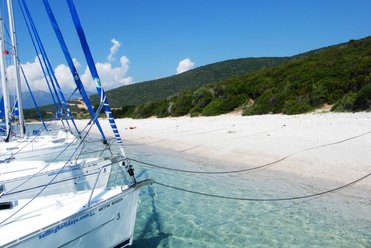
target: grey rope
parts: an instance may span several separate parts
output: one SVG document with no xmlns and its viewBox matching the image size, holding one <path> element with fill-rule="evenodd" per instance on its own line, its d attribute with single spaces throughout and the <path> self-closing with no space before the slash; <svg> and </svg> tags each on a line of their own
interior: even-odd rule
<svg viewBox="0 0 371 248">
<path fill-rule="evenodd" d="M 328 190 L 316 193 L 306 195 L 290 197 L 278 198 L 251 198 L 237 197 L 218 195 L 207 193 L 191 190 L 178 187 L 161 183 L 159 182 L 155 182 L 155 184 L 157 184 L 161 186 L 185 192 L 204 196 L 222 199 L 233 200 L 247 201 L 262 202 L 286 201 L 289 201 L 301 199 L 315 197 L 320 196 L 340 190 L 350 186 L 365 179 L 371 175 L 371 173 L 368 173 L 368 174 L 351 182 L 341 186 Z"/>
<path fill-rule="evenodd" d="M 292 153 L 272 162 L 258 166 L 253 167 L 244 169 L 228 171 L 205 171 L 187 170 L 172 168 L 154 164 L 152 163 L 146 162 L 131 158 L 127 158 L 130 160 L 141 164 L 146 165 L 157 168 L 162 169 L 174 171 L 187 173 L 202 174 L 227 174 L 238 173 L 256 170 L 260 169 L 267 168 L 297 154 L 316 149 L 324 147 L 338 144 L 367 135 L 367 134 L 371 133 L 371 131 L 370 131 L 354 136 L 338 141 L 309 148 L 299 151 Z"/>
</svg>

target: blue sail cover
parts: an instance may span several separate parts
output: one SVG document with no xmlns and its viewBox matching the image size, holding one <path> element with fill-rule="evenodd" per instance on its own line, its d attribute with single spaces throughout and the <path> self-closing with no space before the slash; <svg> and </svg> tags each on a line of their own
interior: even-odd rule
<svg viewBox="0 0 371 248">
<path fill-rule="evenodd" d="M 122 154 L 125 158 L 125 153 L 123 149 L 122 142 L 119 132 L 112 114 L 105 92 L 101 85 L 100 77 L 99 77 L 93 58 L 88 44 L 86 38 L 85 34 L 78 16 L 76 9 L 72 0 L 67 0 L 67 2 L 76 30 L 78 34 L 83 51 L 93 79 L 95 82 L 98 95 L 100 98 L 100 102 L 103 103 L 103 108 L 106 114 L 112 129 L 115 138 L 120 148 Z"/>
<path fill-rule="evenodd" d="M 73 117 L 68 105 L 61 88 L 58 81 L 56 77 L 52 66 L 45 50 L 42 42 L 39 35 L 25 0 L 22 0 L 23 5 L 31 27 L 37 43 L 43 60 L 50 78 L 52 85 L 54 81 L 60 95 L 61 104 L 63 105 L 78 135 L 80 135 L 80 133 L 76 125 Z M 21 9 L 22 13 L 26 22 L 26 25 L 35 49 L 35 50 L 38 55 L 36 45 L 33 39 L 31 31 L 26 19 L 25 13 L 24 13 L 22 7 Z M 40 57 L 38 54 L 39 61 L 42 68 L 44 67 L 42 63 L 41 62 Z M 44 71 L 44 75 L 47 81 L 47 76 L 46 78 L 45 73 Z M 66 122 L 69 127 L 69 124 L 67 120 L 66 121 Z M 61 108 L 61 113 L 63 113 L 63 111 Z M 56 91 L 57 97 L 58 95 Z M 58 115 L 58 110 L 57 113 Z"/>
<path fill-rule="evenodd" d="M 17 99 L 14 106 L 12 113 L 12 116 L 18 118 L 19 118 L 19 110 L 18 103 L 18 99 Z"/>
<path fill-rule="evenodd" d="M 0 123 L 0 132 L 6 132 L 5 121 L 4 123 L 5 115 L 4 101 L 3 96 L 0 101 L 0 119 L 2 119 L 2 121 Z"/>
<path fill-rule="evenodd" d="M 44 5 L 50 21 L 52 25 L 62 50 L 66 59 L 68 65 L 73 77 L 75 83 L 81 95 L 83 100 L 85 103 L 92 118 L 95 118 L 95 113 L 93 108 L 87 95 L 79 75 L 73 62 L 72 58 L 70 54 L 59 27 L 49 3 L 48 0 L 43 0 Z M 95 119 L 95 123 L 99 131 L 100 132 L 104 142 L 106 142 L 106 139 L 102 129 L 99 123 L 98 119 Z"/>
<path fill-rule="evenodd" d="M 5 112 L 4 101 L 3 96 L 0 101 L 0 118 L 5 118 Z"/>
<path fill-rule="evenodd" d="M 56 109 L 56 115 L 60 114 L 59 113 L 59 109 L 54 95 L 48 78 L 46 74 L 46 71 L 43 64 L 41 59 L 41 55 L 37 49 L 37 47 L 34 39 L 31 32 L 31 28 L 30 26 L 32 23 L 31 15 L 30 15 L 27 4 L 26 4 L 25 0 L 18 0 L 20 6 L 24 5 L 22 6 L 26 9 L 23 12 L 23 8 L 19 8 L 21 9 L 21 12 L 24 18 L 28 33 L 29 33 L 32 43 L 36 53 L 36 57 L 38 58 L 39 64 L 43 73 L 44 77 L 46 83 L 52 99 L 55 107 Z M 26 17 L 26 13 L 29 19 L 30 25 L 28 23 Z M 21 3 L 22 1 L 22 5 Z"/>
</svg>

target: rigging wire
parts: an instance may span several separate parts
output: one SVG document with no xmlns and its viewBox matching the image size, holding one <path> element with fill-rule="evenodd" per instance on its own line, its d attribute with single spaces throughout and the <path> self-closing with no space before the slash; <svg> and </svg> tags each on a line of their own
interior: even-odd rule
<svg viewBox="0 0 371 248">
<path fill-rule="evenodd" d="M 42 45 L 40 40 L 35 26 L 32 19 L 25 1 L 22 1 L 23 7 L 20 0 L 17 1 L 20 7 L 21 11 L 23 17 L 30 37 L 40 65 L 46 82 L 55 105 L 56 109 L 56 116 L 58 119 L 62 116 L 63 117 L 63 106 L 61 102 L 52 77 L 51 78 L 50 69 L 46 62 L 46 54 L 44 53 Z M 65 127 L 63 122 L 63 118 L 60 119 L 65 129 Z M 66 120 L 68 127 L 70 128 L 68 121 Z M 27 21 L 26 14 L 28 18 Z"/>
<path fill-rule="evenodd" d="M 37 135 L 30 140 L 28 139 L 24 139 L 19 142 L 20 141 L 18 141 L 16 146 L 12 147 L 17 149 L 17 150 L 14 154 L 13 152 L 13 156 L 17 154 L 23 150 L 26 147 L 30 144 L 32 144 L 33 141 L 41 135 L 43 131 L 48 131 L 48 129 L 43 129 L 44 127 L 45 126 L 41 126 L 37 129 L 34 130 L 38 131 Z M 53 120 L 51 120 L 46 124 L 46 128 L 47 127 L 51 124 Z M 8 151 L 4 151 L 6 152 L 0 154 L 0 156 L 2 156 L 8 153 Z M 22 148 L 18 148 L 25 143 L 26 143 Z M 41 130 L 42 128 L 43 130 Z"/>
<path fill-rule="evenodd" d="M 49 182 L 32 198 L 19 209 L 9 216 L 2 221 L 0 223 L 1 226 L 3 224 L 22 210 L 27 206 L 41 194 L 55 179 L 60 173 L 67 165 L 70 160 L 71 162 L 72 157 L 75 155 L 79 148 L 83 143 L 90 131 L 93 126 L 93 124 L 98 117 L 100 111 L 97 111 L 95 115 L 90 120 L 87 125 L 86 125 L 82 131 L 82 134 L 88 127 L 88 129 L 85 134 L 81 139 L 78 145 L 75 150 L 71 155 L 70 157 Z M 99 105 L 99 110 L 101 110 L 103 106 L 103 104 Z M 35 173 L 32 177 L 36 175 Z M 45 166 L 43 169 L 46 168 Z"/>
<path fill-rule="evenodd" d="M 46 130 L 46 126 L 45 124 L 42 116 L 40 112 L 37 104 L 35 100 L 34 96 L 27 79 L 22 66 L 18 57 L 16 57 L 18 63 L 21 71 L 23 75 L 26 85 L 27 86 L 32 99 L 35 106 L 37 112 Z M 4 43 L 8 45 L 14 53 L 15 47 L 11 43 L 4 40 Z M 10 34 L 8 29 L 6 25 L 4 25 L 5 30 L 8 37 L 10 40 Z M 4 5 L 3 8 L 5 8 L 5 1 L 3 1 Z M 21 9 L 22 11 L 23 13 L 23 9 Z M 1 11 L 2 16 L 3 16 L 2 12 Z M 2 51 L 3 53 L 6 51 Z M 27 22 L 26 25 L 28 25 Z M 0 10 L 2 11 L 4 10 Z"/>
<path fill-rule="evenodd" d="M 58 155 L 54 157 L 54 159 L 49 162 L 42 168 L 37 172 L 20 184 L 8 191 L 9 192 L 11 192 L 20 187 L 29 181 L 45 169 L 58 158 L 76 141 L 81 138 L 75 137 L 70 143 L 66 145 L 66 146 Z M 84 141 L 87 135 L 90 131 L 92 127 L 92 126 L 89 125 L 93 124 L 91 122 L 93 119 L 90 119 L 90 120 L 81 132 L 82 133 L 84 132 L 87 127 L 90 126 L 88 130 L 84 137 L 75 149 L 75 150 L 62 168 L 56 175 L 58 175 L 61 170 L 65 167 L 74 155 L 77 152 L 81 145 L 82 141 Z M 94 119 L 98 119 L 99 112 L 98 112 L 95 114 Z M 100 111 L 101 111 L 102 107 L 101 104 L 98 108 L 98 111 Z M 55 177 L 50 181 L 52 182 L 55 178 Z M 33 141 L 36 137 L 32 139 Z M 23 146 L 22 150 L 24 148 Z"/>
</svg>

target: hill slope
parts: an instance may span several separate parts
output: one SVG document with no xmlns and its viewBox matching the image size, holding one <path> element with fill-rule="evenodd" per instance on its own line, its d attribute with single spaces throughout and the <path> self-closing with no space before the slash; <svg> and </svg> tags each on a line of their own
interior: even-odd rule
<svg viewBox="0 0 371 248">
<path fill-rule="evenodd" d="M 229 60 L 202 66 L 186 72 L 176 75 L 160 79 L 143 82 L 117 88 L 111 90 L 107 92 L 108 99 L 112 107 L 118 107 L 142 104 L 145 103 L 165 98 L 186 90 L 194 89 L 210 83 L 217 83 L 234 76 L 244 75 L 250 72 L 269 67 L 275 66 L 286 62 L 290 60 L 290 58 L 286 57 L 279 58 L 273 57 L 271 58 L 246 58 Z M 94 105 L 98 105 L 98 99 L 96 94 L 90 98 Z"/>
<path fill-rule="evenodd" d="M 196 90 L 188 91 L 172 98 L 146 104 L 133 108 L 125 108 L 121 111 L 116 112 L 117 116 L 148 117 L 154 115 L 159 117 L 170 116 L 178 116 L 188 114 L 195 115 L 216 115 L 228 112 L 238 108 L 242 109 L 245 115 L 256 114 L 276 113 L 295 114 L 307 112 L 326 104 L 334 104 L 333 110 L 342 111 L 348 111 L 367 110 L 371 108 L 371 36 L 360 40 L 352 40 L 347 43 L 318 50 L 312 53 L 307 53 L 287 63 L 272 68 L 268 68 L 230 79 L 217 84 L 204 86 Z"/>
</svg>

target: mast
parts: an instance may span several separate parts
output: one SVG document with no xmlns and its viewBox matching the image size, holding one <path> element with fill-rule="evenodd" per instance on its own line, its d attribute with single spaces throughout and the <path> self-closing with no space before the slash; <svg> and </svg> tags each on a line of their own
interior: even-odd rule
<svg viewBox="0 0 371 248">
<path fill-rule="evenodd" d="M 17 44 L 15 27 L 13 10 L 12 1 L 13 0 L 7 0 L 8 9 L 9 23 L 11 42 L 12 46 L 14 50 L 13 55 L 13 60 L 15 71 L 16 91 L 18 102 L 19 117 L 20 133 L 20 137 L 23 137 L 25 133 L 25 126 L 23 112 L 23 105 L 21 89 L 20 73 L 19 69 L 18 58 L 18 51 Z"/>
<path fill-rule="evenodd" d="M 4 17 L 0 16 L 0 44 L 1 54 L 0 65 L 1 77 L 3 96 L 5 114 L 4 112 L 6 126 L 7 136 L 10 137 L 5 140 L 7 142 L 11 136 L 12 135 L 9 135 L 11 131 L 10 114 L 11 110 L 10 109 L 10 104 L 8 88 L 7 81 L 5 63 L 4 51 L 5 49 L 4 39 L 3 30 L 3 18 Z"/>
</svg>

